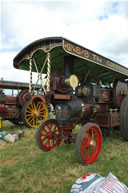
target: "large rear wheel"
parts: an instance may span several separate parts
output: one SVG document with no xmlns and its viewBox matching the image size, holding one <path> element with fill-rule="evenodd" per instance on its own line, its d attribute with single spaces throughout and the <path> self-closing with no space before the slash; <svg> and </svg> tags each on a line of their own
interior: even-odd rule
<svg viewBox="0 0 128 193">
<path fill-rule="evenodd" d="M 120 132 L 122 137 L 126 140 L 128 140 L 128 96 L 126 96 L 123 100 L 121 104 L 120 111 Z"/>
<path fill-rule="evenodd" d="M 76 154 L 78 159 L 82 165 L 89 164 L 93 163 L 95 161 L 99 154 L 101 148 L 102 142 L 102 136 L 101 131 L 97 124 L 92 123 L 88 123 L 83 126 L 83 127 L 80 131 L 77 137 L 76 142 Z"/>
<path fill-rule="evenodd" d="M 46 152 L 51 150 L 58 146 L 59 146 L 59 143 L 60 145 L 62 138 L 61 140 L 62 131 L 58 124 L 57 120 L 53 119 L 47 119 L 49 120 L 44 121 L 39 127 L 37 130 L 36 136 L 36 140 L 38 145 L 41 150 L 46 151 Z"/>
<path fill-rule="evenodd" d="M 35 128 L 39 127 L 39 126 L 41 123 L 42 122 L 48 118 L 48 111 L 47 107 L 44 103 L 43 101 L 39 100 L 35 100 L 31 101 L 27 101 L 24 105 L 22 109 L 21 116 L 22 116 L 22 120 L 23 120 L 26 126 Z"/>
</svg>

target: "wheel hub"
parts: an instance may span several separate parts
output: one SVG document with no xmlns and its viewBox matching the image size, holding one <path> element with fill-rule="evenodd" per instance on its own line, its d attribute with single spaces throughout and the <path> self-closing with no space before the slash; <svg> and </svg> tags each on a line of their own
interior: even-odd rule
<svg viewBox="0 0 128 193">
<path fill-rule="evenodd" d="M 53 135 L 52 132 L 48 132 L 47 137 L 48 139 L 52 139 Z"/>
<path fill-rule="evenodd" d="M 95 140 L 91 140 L 90 143 L 91 148 L 94 149 L 95 149 L 96 145 L 96 141 Z"/>
<path fill-rule="evenodd" d="M 40 115 L 40 113 L 36 110 L 34 113 L 35 118 L 36 117 L 39 117 Z"/>
</svg>

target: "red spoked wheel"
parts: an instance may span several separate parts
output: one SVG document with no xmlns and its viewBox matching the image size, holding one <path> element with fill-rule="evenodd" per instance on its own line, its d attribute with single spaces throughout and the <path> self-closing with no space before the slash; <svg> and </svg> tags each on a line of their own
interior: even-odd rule
<svg viewBox="0 0 128 193">
<path fill-rule="evenodd" d="M 51 150 L 56 147 L 60 145 L 62 138 L 61 140 L 62 131 L 58 124 L 57 120 L 53 119 L 49 119 L 45 121 L 38 127 L 36 135 L 36 140 L 39 147 L 41 149 L 46 152 Z"/>
<path fill-rule="evenodd" d="M 102 136 L 101 131 L 97 124 L 92 123 L 88 123 L 84 125 L 84 126 L 80 131 L 77 137 L 76 142 L 76 153 L 77 157 L 81 164 L 85 165 L 86 164 L 90 164 L 94 162 L 98 156 L 101 148 L 102 142 Z"/>
</svg>

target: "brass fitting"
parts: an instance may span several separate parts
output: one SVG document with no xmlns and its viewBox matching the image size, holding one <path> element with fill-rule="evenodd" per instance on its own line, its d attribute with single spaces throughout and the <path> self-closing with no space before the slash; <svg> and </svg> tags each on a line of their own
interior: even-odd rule
<svg viewBox="0 0 128 193">
<path fill-rule="evenodd" d="M 71 88 L 76 88 L 78 85 L 79 81 L 77 76 L 73 74 L 74 75 L 72 75 L 68 78 L 65 79 L 65 84 L 68 86 L 73 87 Z"/>
</svg>

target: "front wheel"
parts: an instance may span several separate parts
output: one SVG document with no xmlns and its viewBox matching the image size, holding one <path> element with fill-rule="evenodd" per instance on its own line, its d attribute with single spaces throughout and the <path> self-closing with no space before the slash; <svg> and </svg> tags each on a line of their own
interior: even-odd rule
<svg viewBox="0 0 128 193">
<path fill-rule="evenodd" d="M 36 134 L 36 138 L 37 144 L 41 150 L 46 151 L 44 152 L 50 151 L 60 145 L 62 138 L 61 139 L 62 133 L 61 127 L 60 129 L 58 122 L 56 121 L 58 120 L 52 119 L 47 119 L 49 120 L 45 120 L 38 128 Z"/>
<path fill-rule="evenodd" d="M 77 157 L 79 161 L 82 165 L 89 164 L 93 163 L 95 161 L 99 154 L 101 148 L 102 142 L 102 136 L 101 131 L 97 124 L 92 123 L 88 123 L 84 125 L 84 126 L 80 131 L 77 137 L 76 142 L 75 148 Z"/>
</svg>

